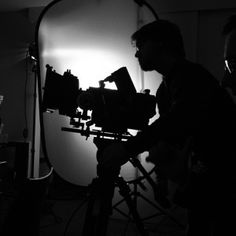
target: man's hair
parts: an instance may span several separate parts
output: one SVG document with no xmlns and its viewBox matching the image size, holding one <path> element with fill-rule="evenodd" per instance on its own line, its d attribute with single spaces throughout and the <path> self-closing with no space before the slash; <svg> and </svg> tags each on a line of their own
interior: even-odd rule
<svg viewBox="0 0 236 236">
<path fill-rule="evenodd" d="M 236 29 L 236 15 L 230 15 L 232 16 L 228 17 L 227 21 L 223 28 L 222 33 L 223 35 L 227 35 L 232 31 Z"/>
<path fill-rule="evenodd" d="M 152 40 L 154 41 L 163 43 L 171 52 L 180 57 L 185 57 L 185 52 L 183 40 L 179 27 L 175 24 L 167 20 L 160 19 L 145 25 L 135 32 L 131 37 L 132 42 L 135 42 L 137 47 L 147 40 Z"/>
</svg>

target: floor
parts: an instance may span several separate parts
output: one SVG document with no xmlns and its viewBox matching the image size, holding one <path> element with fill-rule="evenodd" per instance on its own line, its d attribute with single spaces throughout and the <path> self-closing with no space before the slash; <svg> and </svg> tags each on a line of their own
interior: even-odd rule
<svg viewBox="0 0 236 236">
<path fill-rule="evenodd" d="M 60 178 L 57 174 L 53 173 L 53 178 L 40 181 L 33 181 L 25 183 L 12 187 L 12 183 L 2 187 L 3 191 L 0 195 L 0 228 L 4 225 L 5 220 L 9 214 L 11 216 L 8 221 L 9 225 L 10 233 L 0 234 L 6 236 L 12 236 L 13 232 L 18 235 L 19 233 L 25 236 L 78 236 L 82 235 L 82 230 L 84 225 L 88 199 L 88 188 L 83 186 L 76 186 L 67 182 Z M 181 207 L 173 206 L 170 210 L 166 211 L 159 207 L 156 207 L 156 203 L 151 200 L 148 203 L 144 198 L 138 197 L 137 206 L 138 211 L 144 225 L 149 236 L 184 236 L 186 224 L 186 212 Z M 137 236 L 141 235 L 132 219 L 122 214 L 128 214 L 128 206 L 124 203 L 119 204 L 115 207 L 113 202 L 113 212 L 108 221 L 107 236 Z M 37 226 L 39 234 L 33 235 L 30 229 L 37 233 Z M 145 214 L 147 208 L 150 215 Z M 29 233 L 25 232 L 27 228 Z M 22 186 L 20 188 L 16 186 Z"/>
<path fill-rule="evenodd" d="M 40 236 L 47 236 L 51 235 L 66 236 L 82 235 L 82 231 L 83 227 L 85 214 L 86 210 L 86 204 L 81 207 L 84 201 L 78 200 L 79 201 L 72 200 L 68 201 L 56 200 L 58 201 L 53 201 L 47 210 L 47 214 L 42 215 L 40 223 Z M 143 222 L 150 236 L 156 235 L 165 236 L 183 236 L 185 231 L 169 219 L 167 215 L 158 218 L 157 216 L 156 222 L 150 221 Z M 130 222 L 130 220 L 124 218 L 111 216 L 109 220 L 108 227 L 108 231 L 107 236 L 122 236 L 129 235 L 131 236 L 140 235 L 134 222 Z"/>
<path fill-rule="evenodd" d="M 64 181 L 57 176 L 54 182 L 54 186 L 51 186 L 51 192 L 49 192 L 48 197 L 45 202 L 40 221 L 40 236 L 47 236 L 51 235 L 64 236 L 77 236 L 81 235 L 85 220 L 85 216 L 88 201 L 87 188 L 78 186 L 78 187 Z M 184 236 L 186 224 L 186 213 L 183 209 L 176 206 L 173 206 L 170 210 L 166 211 L 161 208 L 156 208 L 150 204 L 157 204 L 154 202 L 148 203 L 139 197 L 137 205 L 146 204 L 144 207 L 151 209 L 148 216 L 143 214 L 142 207 L 139 214 L 146 229 L 149 236 Z M 141 235 L 132 219 L 121 214 L 128 214 L 128 208 L 125 202 L 115 207 L 116 200 L 113 204 L 113 213 L 109 219 L 107 232 L 107 236 L 136 236 Z"/>
</svg>

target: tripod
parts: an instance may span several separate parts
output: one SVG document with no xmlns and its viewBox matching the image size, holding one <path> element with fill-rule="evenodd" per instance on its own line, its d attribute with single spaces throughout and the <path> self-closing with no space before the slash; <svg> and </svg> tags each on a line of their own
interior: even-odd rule
<svg viewBox="0 0 236 236">
<path fill-rule="evenodd" d="M 142 182 L 142 180 L 146 179 L 153 189 L 154 191 L 159 188 L 158 187 L 157 183 L 151 178 L 151 173 L 156 170 L 154 168 L 148 173 L 137 158 L 133 158 L 128 160 L 133 164 L 134 167 L 138 168 L 138 169 L 143 175 L 134 180 L 125 183 L 129 185 L 132 184 L 134 185 L 134 190 L 130 192 L 130 195 L 133 196 L 133 202 L 134 200 L 136 207 L 137 205 L 137 198 L 139 197 L 143 200 L 150 204 L 153 207 L 159 211 L 157 213 L 142 219 L 142 221 L 155 217 L 159 215 L 167 215 L 169 218 L 171 220 L 182 229 L 185 229 L 185 225 L 181 223 L 165 209 L 170 208 L 171 204 L 168 200 L 164 195 L 160 196 L 159 195 L 161 195 L 161 190 L 157 193 L 158 195 L 158 200 L 155 195 L 155 200 L 160 204 L 157 204 L 150 200 L 137 190 L 140 185 L 141 189 L 146 190 L 146 188 Z M 122 199 L 114 205 L 113 204 L 113 208 L 119 212 L 121 214 L 126 217 L 130 217 L 116 207 L 121 204 L 125 199 Z"/>
<path fill-rule="evenodd" d="M 144 226 L 143 221 L 139 215 L 137 210 L 136 201 L 137 196 L 141 197 L 148 202 L 162 213 L 168 215 L 176 223 L 181 226 L 182 226 L 179 222 L 166 211 L 157 205 L 153 203 L 142 195 L 137 192 L 131 191 L 127 182 L 120 176 L 119 177 L 120 168 L 115 169 L 111 170 L 103 170 L 99 169 L 99 159 L 103 149 L 108 145 L 109 145 L 110 141 L 99 139 L 101 138 L 95 138 L 95 143 L 98 148 L 97 156 L 98 162 L 98 167 L 97 171 L 99 176 L 93 180 L 90 186 L 90 192 L 83 230 L 82 236 L 95 236 L 106 235 L 109 217 L 112 213 L 112 208 L 118 209 L 116 208 L 121 202 L 125 201 L 129 209 L 131 215 L 141 236 L 147 236 L 148 232 L 146 231 Z M 153 188 L 156 188 L 156 184 L 141 164 L 138 159 L 135 158 L 128 160 L 143 173 L 143 178 L 146 178 Z M 112 207 L 112 201 L 115 187 L 119 187 L 119 192 L 124 199 L 119 202 Z"/>
<path fill-rule="evenodd" d="M 123 178 L 119 175 L 120 167 L 110 170 L 106 170 L 100 169 L 99 162 L 101 153 L 105 147 L 115 141 L 105 140 L 99 138 L 95 138 L 94 142 L 98 148 L 97 154 L 97 158 L 98 162 L 97 171 L 98 177 L 93 180 L 90 186 L 90 192 L 84 226 L 82 236 L 95 236 L 106 235 L 109 217 L 112 213 L 112 201 L 114 193 L 115 186 L 119 186 L 119 191 L 127 205 L 136 224 L 137 228 L 142 236 L 147 236 L 146 232 L 133 200 L 131 197 L 129 187 Z"/>
</svg>

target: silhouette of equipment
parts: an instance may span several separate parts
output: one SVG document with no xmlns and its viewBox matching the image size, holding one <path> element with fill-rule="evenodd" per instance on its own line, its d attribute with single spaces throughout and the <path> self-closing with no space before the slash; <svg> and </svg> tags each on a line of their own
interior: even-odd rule
<svg viewBox="0 0 236 236">
<path fill-rule="evenodd" d="M 46 65 L 46 69 L 47 67 L 42 107 L 44 112 L 53 112 L 58 109 L 60 115 L 70 116 L 70 124 L 75 128 L 61 127 L 62 131 L 79 133 L 87 138 L 91 135 L 95 136 L 93 140 L 97 148 L 97 176 L 92 182 L 89 187 L 89 192 L 88 203 L 83 230 L 83 236 L 87 236 L 106 235 L 109 217 L 112 213 L 113 208 L 117 210 L 118 203 L 112 208 L 112 203 L 115 187 L 119 187 L 119 192 L 128 206 L 129 211 L 141 235 L 146 236 L 147 234 L 143 223 L 143 219 L 139 216 L 137 208 L 137 197 L 141 197 L 148 202 L 162 213 L 169 216 L 177 225 L 182 225 L 164 209 L 168 207 L 169 203 L 155 182 L 150 175 L 141 164 L 138 159 L 134 157 L 129 160 L 135 168 L 136 168 L 144 175 L 131 183 L 134 184 L 134 192 L 129 187 L 130 183 L 124 180 L 120 175 L 120 166 L 110 169 L 104 169 L 101 165 L 103 151 L 106 147 L 115 142 L 123 142 L 128 140 L 131 136 L 127 129 L 142 130 L 148 125 L 150 119 L 156 114 L 156 98 L 146 90 L 141 93 L 136 92 L 134 85 L 126 67 L 122 67 L 112 73 L 107 77 L 99 82 L 99 87 L 89 87 L 86 91 L 79 87 L 79 79 L 68 70 L 62 75 L 57 73 L 50 65 Z M 153 189 L 158 202 L 161 206 L 153 203 L 142 195 L 137 190 L 137 186 L 145 187 L 142 182 L 143 178 L 147 180 Z M 108 82 L 114 82 L 118 90 L 107 89 L 104 84 Z"/>
<path fill-rule="evenodd" d="M 116 186 L 119 188 L 119 192 L 126 202 L 130 212 L 137 227 L 141 235 L 147 235 L 142 221 L 138 213 L 135 203 L 131 197 L 131 191 L 128 185 L 124 179 L 119 175 L 120 167 L 115 168 L 117 169 L 108 170 L 100 169 L 99 162 L 102 151 L 108 144 L 115 141 L 113 140 L 106 140 L 99 138 L 94 138 L 94 142 L 98 148 L 97 155 L 98 162 L 97 171 L 98 177 L 93 180 L 91 186 L 91 191 L 88 202 L 88 206 L 85 218 L 85 222 L 83 230 L 83 236 L 102 235 L 106 235 L 109 217 L 112 213 L 112 199 L 114 194 L 114 190 Z"/>
<path fill-rule="evenodd" d="M 147 198 L 137 190 L 139 185 L 143 190 L 147 188 L 142 182 L 145 178 L 154 190 L 158 188 L 156 183 L 150 175 L 154 171 L 147 172 L 140 162 L 138 158 L 130 158 L 129 160 L 135 168 L 137 168 L 143 175 L 132 181 L 125 181 L 123 177 L 120 174 L 120 167 L 109 170 L 100 169 L 99 162 L 102 153 L 105 148 L 112 143 L 117 142 L 122 142 L 121 139 L 128 136 L 119 135 L 119 138 L 111 139 L 107 139 L 99 136 L 95 137 L 93 141 L 97 148 L 97 158 L 98 162 L 97 169 L 97 177 L 93 179 L 88 188 L 87 208 L 83 228 L 82 236 L 95 236 L 106 235 L 108 228 L 109 218 L 112 214 L 114 209 L 127 218 L 132 219 L 135 224 L 138 231 L 141 236 L 148 236 L 148 232 L 145 228 L 144 221 L 159 215 L 165 215 L 177 225 L 181 228 L 186 227 L 181 223 L 164 208 L 169 208 L 169 204 L 156 204 Z M 137 207 L 137 197 L 141 198 L 153 207 L 157 209 L 157 213 L 145 218 L 140 217 Z M 111 204 L 116 186 L 119 190 L 119 192 L 123 199 L 113 205 Z M 121 211 L 118 207 L 122 202 L 126 203 L 129 211 L 129 215 Z M 64 126 L 61 130 L 73 132 L 72 128 L 66 128 Z M 129 187 L 132 183 L 134 186 L 133 190 Z M 79 132 L 78 128 L 73 130 Z M 111 137 L 110 133 L 109 137 Z"/>
</svg>

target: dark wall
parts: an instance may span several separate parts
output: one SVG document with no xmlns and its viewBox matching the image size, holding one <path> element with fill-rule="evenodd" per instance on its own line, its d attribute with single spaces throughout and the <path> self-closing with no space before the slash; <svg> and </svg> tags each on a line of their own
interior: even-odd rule
<svg viewBox="0 0 236 236">
<path fill-rule="evenodd" d="M 32 124 L 33 90 L 34 74 L 32 71 L 33 65 L 32 61 L 26 58 L 29 45 L 34 41 L 35 19 L 31 15 L 29 10 L 23 10 L 18 12 L 0 13 L 0 28 L 1 32 L 0 43 L 0 94 L 4 96 L 4 100 L 2 105 L 1 116 L 3 120 L 4 126 L 3 132 L 8 134 L 8 139 L 11 141 L 16 141 L 23 140 L 23 132 L 24 128 L 29 128 L 29 140 L 31 137 L 31 132 L 30 132 Z M 34 10 L 34 16 L 36 13 Z"/>
</svg>

